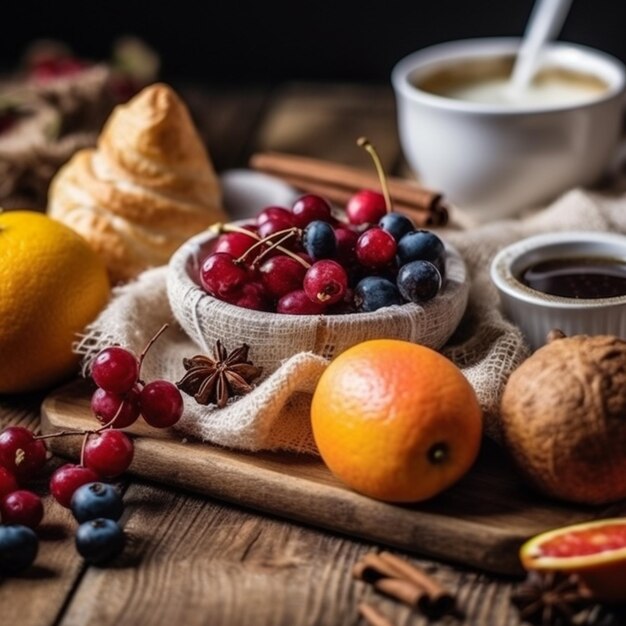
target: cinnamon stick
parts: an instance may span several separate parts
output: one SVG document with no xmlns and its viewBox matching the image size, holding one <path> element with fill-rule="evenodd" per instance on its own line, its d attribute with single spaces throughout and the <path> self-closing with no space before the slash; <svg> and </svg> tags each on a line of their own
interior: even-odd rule
<svg viewBox="0 0 626 626">
<path fill-rule="evenodd" d="M 422 600 L 420 608 L 428 612 L 434 612 L 441 613 L 446 612 L 452 609 L 454 605 L 454 598 L 451 593 L 444 589 L 437 581 L 432 578 L 422 569 L 415 565 L 388 552 L 383 552 L 379 555 L 382 562 L 397 572 L 397 575 L 410 581 L 425 591 L 428 600 Z"/>
<path fill-rule="evenodd" d="M 370 188 L 377 189 L 380 184 L 376 175 L 357 168 L 318 159 L 275 152 L 253 154 L 249 162 L 252 168 L 281 178 L 301 190 L 326 196 L 331 201 L 343 204 L 359 189 Z M 447 222 L 448 212 L 440 193 L 422 187 L 416 183 L 389 176 L 388 180 L 390 193 L 395 210 L 409 214 L 419 225 L 442 225 Z"/>
<path fill-rule="evenodd" d="M 359 603 L 358 608 L 359 614 L 363 617 L 370 626 L 395 626 L 386 617 L 371 605 L 364 603 Z"/>
<path fill-rule="evenodd" d="M 353 577 L 373 584 L 374 588 L 408 605 L 419 609 L 423 612 L 430 615 L 440 615 L 452 610 L 455 604 L 454 597 L 419 567 L 388 552 L 379 553 L 367 553 L 353 567 Z"/>
</svg>

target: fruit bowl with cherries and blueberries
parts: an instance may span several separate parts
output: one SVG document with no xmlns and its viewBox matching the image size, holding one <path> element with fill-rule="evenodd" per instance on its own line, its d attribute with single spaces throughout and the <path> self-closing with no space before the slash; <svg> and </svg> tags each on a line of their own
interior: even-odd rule
<svg viewBox="0 0 626 626">
<path fill-rule="evenodd" d="M 295 352 L 308 351 L 330 358 L 361 341 L 374 338 L 400 338 L 439 349 L 459 324 L 466 306 L 469 287 L 464 264 L 458 252 L 430 231 L 416 228 L 410 217 L 389 210 L 383 195 L 371 190 L 358 191 L 346 205 L 345 213 L 337 214 L 324 198 L 310 193 L 299 197 L 291 207 L 267 206 L 252 220 L 219 225 L 189 240 L 171 258 L 168 276 L 168 295 L 175 317 L 189 336 L 201 346 L 220 340 L 228 346 L 248 343 L 267 376 Z"/>
</svg>

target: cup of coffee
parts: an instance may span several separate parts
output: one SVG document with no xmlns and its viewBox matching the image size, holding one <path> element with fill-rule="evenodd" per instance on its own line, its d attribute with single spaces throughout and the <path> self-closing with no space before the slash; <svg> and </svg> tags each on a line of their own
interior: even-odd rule
<svg viewBox="0 0 626 626">
<path fill-rule="evenodd" d="M 621 134 L 626 75 L 624 64 L 607 54 L 575 44 L 555 43 L 548 47 L 532 84 L 522 93 L 513 93 L 509 80 L 521 39 L 476 39 L 441 44 L 418 51 L 401 60 L 393 70 L 392 79 L 397 101 L 399 131 L 403 150 L 409 164 L 424 184 L 443 191 L 454 203 L 470 212 L 479 222 L 513 215 L 523 209 L 541 205 L 570 188 L 595 182 L 606 170 L 615 152 Z"/>
</svg>

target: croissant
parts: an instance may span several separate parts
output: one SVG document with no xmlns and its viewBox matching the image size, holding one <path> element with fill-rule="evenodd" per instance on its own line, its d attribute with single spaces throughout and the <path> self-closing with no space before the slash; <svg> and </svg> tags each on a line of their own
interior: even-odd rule
<svg viewBox="0 0 626 626">
<path fill-rule="evenodd" d="M 104 259 L 113 282 L 127 281 L 148 267 L 165 264 L 176 249 L 192 235 L 225 218 L 221 205 L 219 184 L 210 159 L 194 126 L 187 108 L 173 90 L 165 84 L 156 84 L 146 88 L 130 101 L 115 108 L 101 132 L 96 148 L 79 150 L 59 171 L 51 183 L 48 201 L 48 212 L 51 217 L 64 223 L 82 235 Z"/>
</svg>

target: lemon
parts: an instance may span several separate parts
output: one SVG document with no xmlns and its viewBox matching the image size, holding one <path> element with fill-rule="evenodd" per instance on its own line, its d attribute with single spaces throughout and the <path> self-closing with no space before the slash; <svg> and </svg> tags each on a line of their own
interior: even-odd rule
<svg viewBox="0 0 626 626">
<path fill-rule="evenodd" d="M 109 282 L 104 264 L 81 237 L 67 227 L 41 214 L 28 211 L 0 212 L 0 393 L 15 393 L 45 388 L 70 375 L 77 367 L 78 357 L 72 353 L 72 344 L 86 325 L 94 319 L 107 302 L 109 294 Z"/>
</svg>

